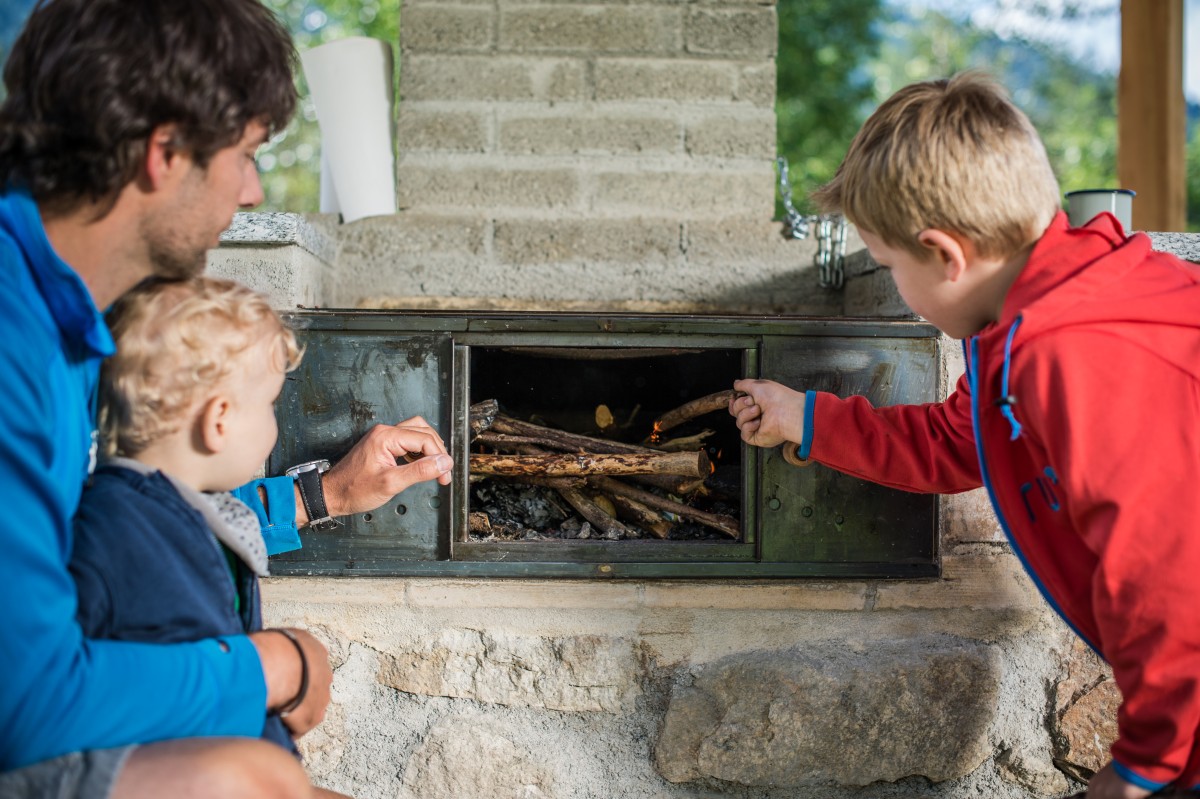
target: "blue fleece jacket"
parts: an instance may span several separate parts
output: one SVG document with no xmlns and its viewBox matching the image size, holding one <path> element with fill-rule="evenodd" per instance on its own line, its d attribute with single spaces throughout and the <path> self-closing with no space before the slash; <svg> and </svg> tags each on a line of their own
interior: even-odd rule
<svg viewBox="0 0 1200 799">
<path fill-rule="evenodd" d="M 116 464 L 100 464 L 83 494 L 73 527 L 75 539 L 70 565 L 80 599 L 76 615 L 85 634 L 91 638 L 168 643 L 262 630 L 262 621 L 258 578 L 240 558 L 228 556 L 201 513 L 188 502 L 162 472 L 140 473 Z M 279 716 L 260 710 L 261 736 L 295 752 L 292 739 Z"/>
<path fill-rule="evenodd" d="M 3 771 L 73 751 L 192 736 L 259 736 L 263 726 L 265 684 L 256 650 L 245 636 L 228 636 L 191 643 L 155 644 L 86 640 L 76 621 L 76 590 L 67 568 L 72 546 L 71 522 L 93 456 L 94 399 L 100 361 L 113 351 L 112 339 L 82 280 L 52 251 L 36 205 L 27 195 L 12 191 L 0 195 L 0 373 L 5 376 L 4 402 L 0 402 L 0 488 L 5 519 L 0 528 L 0 759 Z M 272 504 L 272 514 L 295 514 L 291 501 Z M 285 527 L 295 519 L 276 520 L 275 528 Z"/>
</svg>

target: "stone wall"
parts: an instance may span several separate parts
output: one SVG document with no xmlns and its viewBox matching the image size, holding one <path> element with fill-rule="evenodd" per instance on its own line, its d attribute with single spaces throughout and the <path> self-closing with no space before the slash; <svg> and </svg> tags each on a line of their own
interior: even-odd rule
<svg viewBox="0 0 1200 799">
<path fill-rule="evenodd" d="M 786 242 L 774 214 L 776 16 L 773 2 L 652 0 L 589 3 L 535 0 L 446 3 L 441 0 L 410 0 L 403 10 L 398 127 L 398 215 L 358 221 L 342 230 L 338 280 L 326 300 L 333 305 L 411 305 L 453 296 L 460 305 L 495 307 L 498 301 L 542 307 L 615 307 L 687 310 L 698 308 L 834 314 L 840 297 L 815 287 L 811 243 Z"/>
</svg>

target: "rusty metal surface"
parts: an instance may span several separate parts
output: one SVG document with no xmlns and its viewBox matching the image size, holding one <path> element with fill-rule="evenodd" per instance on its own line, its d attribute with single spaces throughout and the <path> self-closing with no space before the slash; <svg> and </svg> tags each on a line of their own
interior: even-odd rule
<svg viewBox="0 0 1200 799">
<path fill-rule="evenodd" d="M 473 352 L 482 348 L 647 347 L 664 353 L 716 349 L 741 353 L 741 374 L 768 377 L 799 388 L 864 394 L 878 405 L 936 400 L 938 365 L 936 330 L 922 323 L 781 317 L 657 315 L 473 313 L 469 315 L 368 311 L 311 311 L 287 315 L 307 348 L 302 367 L 290 376 L 277 405 L 281 438 L 269 462 L 270 473 L 314 457 L 340 457 L 372 424 L 421 415 L 435 425 L 452 447 L 457 466 L 453 486 L 419 485 L 372 514 L 355 517 L 333 533 L 301 532 L 304 549 L 272 559 L 275 573 L 606 577 L 805 576 L 929 576 L 937 572 L 935 498 L 877 487 L 818 466 L 800 470 L 785 464 L 775 451 L 743 449 L 743 535 L 738 541 L 700 543 L 687 541 L 488 543 L 469 540 L 467 533 L 467 405 L 473 400 L 468 372 Z"/>
</svg>

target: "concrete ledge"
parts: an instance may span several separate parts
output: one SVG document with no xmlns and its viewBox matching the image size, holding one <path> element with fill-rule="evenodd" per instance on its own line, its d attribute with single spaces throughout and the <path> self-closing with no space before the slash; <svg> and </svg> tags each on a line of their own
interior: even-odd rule
<svg viewBox="0 0 1200 799">
<path fill-rule="evenodd" d="M 275 246 L 296 245 L 327 263 L 334 264 L 338 253 L 337 214 L 305 214 L 274 212 L 240 212 L 235 214 L 232 224 L 220 237 L 220 246 Z"/>
<path fill-rule="evenodd" d="M 1155 250 L 1171 253 L 1179 257 L 1192 262 L 1200 263 L 1200 233 L 1148 232 Z"/>
</svg>

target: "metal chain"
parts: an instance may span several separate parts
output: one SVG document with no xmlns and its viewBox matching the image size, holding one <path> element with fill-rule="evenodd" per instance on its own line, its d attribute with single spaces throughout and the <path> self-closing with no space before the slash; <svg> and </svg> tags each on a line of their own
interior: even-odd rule
<svg viewBox="0 0 1200 799">
<path fill-rule="evenodd" d="M 792 198 L 792 190 L 788 175 L 788 165 L 785 157 L 781 156 L 777 158 L 779 176 L 779 190 L 785 213 L 785 237 L 800 240 L 808 237 L 812 224 L 817 226 L 817 251 L 814 257 L 814 265 L 818 270 L 819 285 L 826 288 L 841 289 L 844 285 L 844 265 L 846 249 L 847 225 L 845 218 L 841 214 L 801 215 L 795 207 Z"/>
</svg>

